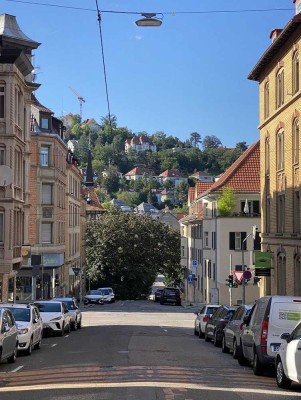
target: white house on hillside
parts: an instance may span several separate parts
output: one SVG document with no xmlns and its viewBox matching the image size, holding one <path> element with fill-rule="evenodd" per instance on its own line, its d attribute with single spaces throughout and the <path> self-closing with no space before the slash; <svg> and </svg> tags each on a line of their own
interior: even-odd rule
<svg viewBox="0 0 301 400">
<path fill-rule="evenodd" d="M 135 136 L 131 139 L 126 139 L 125 144 L 125 152 L 127 152 L 131 149 L 136 151 L 137 152 L 150 151 L 155 152 L 157 151 L 157 147 L 155 143 L 148 137 L 145 135 L 141 135 L 139 136 Z"/>
</svg>

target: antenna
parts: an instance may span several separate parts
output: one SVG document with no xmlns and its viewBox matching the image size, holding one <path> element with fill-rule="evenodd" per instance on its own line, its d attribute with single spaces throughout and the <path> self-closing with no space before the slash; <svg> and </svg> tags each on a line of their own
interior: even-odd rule
<svg viewBox="0 0 301 400">
<path fill-rule="evenodd" d="M 79 101 L 80 105 L 80 116 L 82 122 L 82 105 L 85 101 L 85 100 L 76 90 L 69 86 L 69 88 L 76 96 Z"/>
</svg>

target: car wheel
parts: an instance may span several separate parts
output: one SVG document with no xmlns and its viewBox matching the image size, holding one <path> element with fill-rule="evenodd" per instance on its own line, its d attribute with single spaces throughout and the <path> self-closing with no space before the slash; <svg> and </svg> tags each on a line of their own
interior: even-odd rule
<svg viewBox="0 0 301 400">
<path fill-rule="evenodd" d="M 98 304 L 103 305 L 104 303 L 104 301 L 100 299 L 98 302 Z"/>
<path fill-rule="evenodd" d="M 65 326 L 63 323 L 61 331 L 59 331 L 59 336 L 64 336 L 65 332 Z"/>
<path fill-rule="evenodd" d="M 42 338 L 42 332 L 39 339 L 39 341 L 35 344 L 34 349 L 40 349 L 41 348 Z"/>
<path fill-rule="evenodd" d="M 218 341 L 217 335 L 217 331 L 215 331 L 213 338 L 213 343 L 215 347 L 219 347 L 220 345 L 220 341 Z"/>
<path fill-rule="evenodd" d="M 242 347 L 241 342 L 239 346 L 237 344 L 237 351 L 236 349 L 237 359 L 240 366 L 244 366 L 248 365 L 248 361 L 247 360 L 244 356 Z"/>
<path fill-rule="evenodd" d="M 226 345 L 225 337 L 223 334 L 222 343 L 222 352 L 225 353 L 229 353 L 229 349 Z"/>
<path fill-rule="evenodd" d="M 31 355 L 33 348 L 33 338 L 31 337 L 29 345 L 27 350 L 26 351 L 26 355 Z"/>
<path fill-rule="evenodd" d="M 205 330 L 205 342 L 210 342 L 210 338 L 208 337 L 207 330 Z"/>
<path fill-rule="evenodd" d="M 194 331 L 194 335 L 197 335 L 195 336 L 199 335 L 199 333 L 196 328 L 196 327 L 195 325 Z"/>
<path fill-rule="evenodd" d="M 276 363 L 276 382 L 278 386 L 278 387 L 282 388 L 286 388 L 286 389 L 290 388 L 292 382 L 285 374 L 282 362 L 280 357 L 278 357 Z"/>
<path fill-rule="evenodd" d="M 233 358 L 236 359 L 237 359 L 237 343 L 236 339 L 234 339 L 233 344 Z"/>
<path fill-rule="evenodd" d="M 69 321 L 67 329 L 67 333 L 70 334 L 71 330 L 71 322 Z"/>
<path fill-rule="evenodd" d="M 16 361 L 17 355 L 17 350 L 18 346 L 17 343 L 13 353 L 10 357 L 7 358 L 8 363 L 14 363 Z"/>
<path fill-rule="evenodd" d="M 204 338 L 205 335 L 204 334 L 201 329 L 201 326 L 199 326 L 199 338 Z"/>
<path fill-rule="evenodd" d="M 82 323 L 81 318 L 77 325 L 77 328 L 80 329 L 81 329 L 82 325 Z"/>
<path fill-rule="evenodd" d="M 77 330 L 78 326 L 77 317 L 72 325 L 72 330 L 75 330 L 73 331 Z"/>
<path fill-rule="evenodd" d="M 263 366 L 259 359 L 258 355 L 255 349 L 254 349 L 253 366 L 253 370 L 254 374 L 258 376 L 263 374 Z"/>
</svg>

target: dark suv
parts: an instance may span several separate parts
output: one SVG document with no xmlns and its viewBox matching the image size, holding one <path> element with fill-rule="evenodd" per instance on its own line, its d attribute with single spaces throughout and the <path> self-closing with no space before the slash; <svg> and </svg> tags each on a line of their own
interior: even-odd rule
<svg viewBox="0 0 301 400">
<path fill-rule="evenodd" d="M 222 305 L 216 310 L 208 321 L 205 328 L 205 341 L 209 341 L 212 340 L 215 346 L 220 346 L 222 342 L 223 335 L 223 331 L 226 325 L 232 318 L 235 311 L 238 307 L 233 307 L 226 305 Z"/>
<path fill-rule="evenodd" d="M 166 289 L 165 287 L 161 293 L 160 302 L 161 306 L 162 305 L 166 303 L 172 303 L 178 305 L 176 306 L 181 306 L 181 303 L 180 290 L 176 288 L 166 287 Z"/>
</svg>

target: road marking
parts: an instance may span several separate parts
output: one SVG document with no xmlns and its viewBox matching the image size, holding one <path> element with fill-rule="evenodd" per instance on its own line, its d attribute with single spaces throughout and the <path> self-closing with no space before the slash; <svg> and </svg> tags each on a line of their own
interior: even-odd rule
<svg viewBox="0 0 301 400">
<path fill-rule="evenodd" d="M 65 335 L 65 338 L 68 338 L 69 336 L 70 335 Z"/>
<path fill-rule="evenodd" d="M 218 392 L 249 393 L 279 396 L 280 397 L 289 396 L 291 398 L 296 397 L 300 397 L 300 393 L 296 392 L 290 392 L 284 391 L 265 389 L 238 388 L 214 387 L 201 384 L 166 382 L 142 382 L 112 382 L 104 383 L 94 382 L 78 384 L 79 383 L 61 384 L 58 383 L 54 384 L 49 384 L 26 386 L 4 387 L 0 387 L 0 392 L 11 392 L 34 391 L 47 390 L 70 389 L 87 389 L 104 388 L 137 387 L 174 388 L 172 389 L 178 388 L 191 390 L 214 391 Z"/>
<path fill-rule="evenodd" d="M 20 366 L 11 371 L 13 373 L 18 371 L 24 367 L 24 365 L 23 365 L 21 366 Z"/>
<path fill-rule="evenodd" d="M 51 347 L 54 347 L 58 345 L 55 343 L 56 344 L 52 344 Z"/>
</svg>

